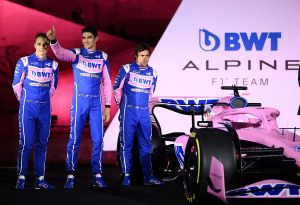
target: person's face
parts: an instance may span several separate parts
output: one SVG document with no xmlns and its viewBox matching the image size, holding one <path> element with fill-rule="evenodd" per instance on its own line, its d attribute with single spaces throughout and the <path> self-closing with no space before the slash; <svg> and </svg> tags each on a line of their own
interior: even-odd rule
<svg viewBox="0 0 300 205">
<path fill-rule="evenodd" d="M 137 53 L 139 54 L 136 56 L 136 61 L 138 65 L 143 66 L 147 66 L 148 64 L 150 55 L 148 50 L 145 50 Z"/>
<path fill-rule="evenodd" d="M 48 47 L 49 47 L 49 43 L 47 42 L 45 38 L 41 37 L 38 37 L 36 40 L 35 44 L 34 45 L 35 50 L 36 48 L 36 52 L 35 52 L 38 57 L 42 57 L 46 56 Z"/>
<path fill-rule="evenodd" d="M 91 50 L 95 50 L 96 48 L 96 43 L 98 39 L 98 37 L 94 37 L 94 35 L 92 33 L 88 32 L 84 32 L 82 35 L 82 40 L 83 46 L 87 49 Z"/>
</svg>

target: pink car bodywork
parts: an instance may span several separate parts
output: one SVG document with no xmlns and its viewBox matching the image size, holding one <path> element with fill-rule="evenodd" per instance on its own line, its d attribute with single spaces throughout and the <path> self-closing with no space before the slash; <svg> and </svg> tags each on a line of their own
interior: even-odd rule
<svg viewBox="0 0 300 205">
<path fill-rule="evenodd" d="M 216 105 L 212 109 L 208 111 L 208 117 L 213 123 L 213 127 L 216 128 L 224 129 L 224 125 L 222 123 L 230 121 L 233 127 L 235 128 L 240 140 L 254 142 L 268 147 L 283 148 L 285 157 L 296 159 L 296 164 L 300 169 L 300 136 L 296 134 L 296 128 L 284 129 L 278 128 L 276 119 L 280 114 L 279 110 L 274 108 L 262 107 L 254 107 L 232 108 L 229 106 Z M 289 182 L 273 179 L 261 181 L 233 190 L 225 190 L 223 164 L 214 157 L 211 164 L 211 178 L 214 185 L 223 191 L 216 193 L 208 187 L 207 192 L 226 202 L 227 198 L 300 198 L 300 186 Z M 183 169 L 184 155 L 185 150 L 189 137 L 188 133 L 176 138 L 174 145 L 176 156 L 182 169 Z M 278 193 L 265 191 L 263 195 L 258 195 L 249 193 L 245 194 L 233 194 L 243 190 L 259 189 L 263 187 L 270 187 L 279 189 Z M 227 96 L 219 100 L 219 102 L 229 103 L 233 96 Z M 220 177 L 214 179 L 213 177 L 217 173 Z"/>
<path fill-rule="evenodd" d="M 300 136 L 292 131 L 279 129 L 277 123 L 276 118 L 280 115 L 280 111 L 274 108 L 262 107 L 253 107 L 237 108 L 233 109 L 228 106 L 215 106 L 211 109 L 209 119 L 213 122 L 213 127 L 218 128 L 225 127 L 220 124 L 225 121 L 230 121 L 235 128 L 238 134 L 240 140 L 244 140 L 258 143 L 269 147 L 273 147 L 277 148 L 281 147 L 284 148 L 284 155 L 290 158 L 295 159 L 298 167 L 300 167 Z M 175 142 L 175 146 L 183 146 L 184 151 L 187 143 L 188 135 L 184 135 L 177 138 Z M 228 96 L 220 99 L 220 102 L 228 102 L 232 96 Z"/>
<path fill-rule="evenodd" d="M 235 128 L 238 134 L 240 140 L 255 142 L 264 145 L 268 147 L 283 148 L 286 157 L 295 159 L 298 167 L 300 167 L 300 136 L 295 133 L 294 131 L 279 129 L 277 123 L 276 119 L 280 114 L 279 110 L 274 108 L 262 107 L 252 107 L 238 108 L 232 109 L 227 106 L 214 106 L 211 111 L 212 115 L 211 119 L 213 123 L 213 127 L 220 127 L 220 123 L 226 121 L 230 121 Z M 220 102 L 228 102 L 230 97 L 220 98 Z"/>
<path fill-rule="evenodd" d="M 248 107 L 231 109 L 229 106 L 214 106 L 211 111 L 211 119 L 213 123 L 213 127 L 218 128 L 223 121 L 230 121 L 235 128 L 240 140 L 243 140 L 253 142 L 264 145 L 268 147 L 281 148 L 285 149 L 283 154 L 287 157 L 295 159 L 296 164 L 300 169 L 300 136 L 296 134 L 296 128 L 292 129 L 292 128 L 286 130 L 278 128 L 276 119 L 280 114 L 279 110 L 274 108 L 262 107 Z M 208 187 L 208 192 L 216 196 L 223 201 L 226 202 L 226 198 L 300 198 L 299 185 L 280 180 L 270 179 L 251 184 L 238 189 L 229 191 L 225 190 L 224 184 L 223 184 L 221 193 L 216 193 Z M 277 194 L 271 194 L 265 191 L 265 194 L 259 195 L 249 193 L 233 195 L 229 193 L 237 193 L 257 188 L 268 187 L 266 186 L 274 188 L 281 187 L 280 188 Z M 222 163 L 215 159 L 211 165 L 211 171 L 216 170 L 219 174 L 224 176 L 224 173 L 220 167 Z M 228 96 L 220 99 L 220 102 L 228 103 L 232 97 Z M 223 183 L 215 179 L 214 183 L 218 184 Z"/>
</svg>

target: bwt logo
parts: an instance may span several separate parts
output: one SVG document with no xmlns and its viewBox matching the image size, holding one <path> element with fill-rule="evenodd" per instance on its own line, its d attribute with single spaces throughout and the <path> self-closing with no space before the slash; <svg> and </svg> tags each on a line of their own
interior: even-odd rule
<svg viewBox="0 0 300 205">
<path fill-rule="evenodd" d="M 162 98 L 160 102 L 165 103 L 169 106 L 175 109 L 179 109 L 187 112 L 191 110 L 191 106 L 189 105 L 194 105 L 194 110 L 197 112 L 203 110 L 202 105 L 207 108 L 208 107 L 204 105 L 208 105 L 211 108 L 214 103 L 218 102 L 219 99 L 170 99 Z"/>
<path fill-rule="evenodd" d="M 228 191 L 226 194 L 229 196 L 247 196 L 262 197 L 271 196 L 275 197 L 278 196 L 282 196 L 285 191 L 286 193 L 285 197 L 295 197 L 300 195 L 300 187 L 296 185 L 288 184 L 265 184 L 261 186 L 255 186 L 255 185 L 250 187 L 237 189 L 235 190 Z"/>
<path fill-rule="evenodd" d="M 246 51 L 253 51 L 251 50 L 262 51 L 269 43 L 271 51 L 278 51 L 278 42 L 281 37 L 281 32 L 264 32 L 260 33 L 252 32 L 250 34 L 245 32 L 235 33 L 236 32 L 224 33 L 224 47 L 225 51 L 238 51 L 244 47 Z M 201 48 L 205 51 L 213 51 L 217 50 L 220 46 L 221 42 L 220 38 L 216 35 L 205 29 L 199 29 L 199 43 Z"/>
<path fill-rule="evenodd" d="M 88 62 L 82 61 L 82 65 L 86 67 L 100 69 L 101 68 L 101 64 Z"/>
<path fill-rule="evenodd" d="M 41 72 L 31 71 L 31 76 L 43 77 L 48 78 L 52 77 L 53 73 L 49 72 Z"/>
<path fill-rule="evenodd" d="M 147 85 L 151 85 L 152 83 L 152 81 L 151 80 L 143 79 L 135 77 L 133 77 L 133 81 L 136 83 L 144 84 Z"/>
</svg>

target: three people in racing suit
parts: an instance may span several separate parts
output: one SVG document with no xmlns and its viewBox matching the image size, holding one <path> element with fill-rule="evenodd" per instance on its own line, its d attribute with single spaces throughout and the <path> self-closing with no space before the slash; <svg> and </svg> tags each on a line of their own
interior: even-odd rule
<svg viewBox="0 0 300 205">
<path fill-rule="evenodd" d="M 50 98 L 53 94 L 57 86 L 57 78 L 58 74 L 57 63 L 46 56 L 49 39 L 51 48 L 58 59 L 72 63 L 74 78 L 74 89 L 71 110 L 71 119 L 70 136 L 67 148 L 66 168 L 68 175 L 64 188 L 73 190 L 80 142 L 86 119 L 89 118 L 93 146 L 91 160 L 93 176 L 93 187 L 101 188 L 107 186 L 103 178 L 102 173 L 103 122 L 108 122 L 110 118 L 110 111 L 112 90 L 109 63 L 107 54 L 97 49 L 98 33 L 96 27 L 86 27 L 82 29 L 82 42 L 84 47 L 68 50 L 60 46 L 56 38 L 55 28 L 54 27 L 45 34 L 37 34 L 35 43 L 36 53 L 22 58 L 17 62 L 13 84 L 14 91 L 20 103 L 19 119 L 20 127 L 20 146 L 18 154 L 18 174 L 17 189 L 24 189 L 30 153 L 33 142 L 35 142 L 35 172 L 36 180 L 35 187 L 47 189 L 55 188 L 44 180 L 45 170 L 46 146 L 50 131 L 51 114 Z M 141 43 L 135 47 L 135 62 L 122 66 L 117 77 L 114 87 L 115 100 L 120 109 L 120 129 L 121 158 L 123 177 L 122 185 L 131 186 L 130 174 L 132 166 L 132 151 L 135 134 L 137 134 L 140 150 L 140 159 L 143 171 L 145 185 L 160 185 L 164 182 L 153 176 L 151 164 L 151 124 L 149 110 L 149 101 L 155 89 L 157 78 L 156 71 L 148 65 L 150 49 L 147 44 Z M 101 87 L 103 87 L 105 110 L 102 111 Z"/>
</svg>

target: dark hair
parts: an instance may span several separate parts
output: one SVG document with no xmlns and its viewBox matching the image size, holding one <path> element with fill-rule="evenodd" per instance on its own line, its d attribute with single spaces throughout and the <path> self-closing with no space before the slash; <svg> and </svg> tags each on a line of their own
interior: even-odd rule
<svg viewBox="0 0 300 205">
<path fill-rule="evenodd" d="M 87 26 L 85 27 L 81 30 L 83 35 L 84 32 L 89 32 L 93 34 L 95 38 L 96 37 L 98 36 L 98 32 L 96 27 L 94 26 Z"/>
<path fill-rule="evenodd" d="M 135 60 L 137 57 L 139 52 L 141 52 L 147 50 L 149 51 L 149 56 L 151 52 L 150 49 L 149 45 L 145 43 L 140 43 L 136 45 L 134 54 Z"/>
<path fill-rule="evenodd" d="M 47 33 L 39 32 L 41 33 L 37 33 L 35 36 L 35 42 L 39 37 L 40 39 L 40 37 L 45 39 L 45 41 L 49 43 L 50 41 L 46 34 Z"/>
</svg>

